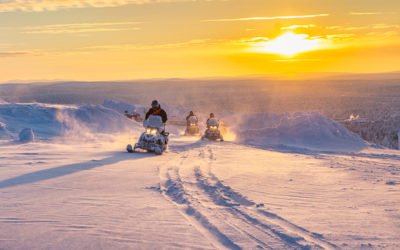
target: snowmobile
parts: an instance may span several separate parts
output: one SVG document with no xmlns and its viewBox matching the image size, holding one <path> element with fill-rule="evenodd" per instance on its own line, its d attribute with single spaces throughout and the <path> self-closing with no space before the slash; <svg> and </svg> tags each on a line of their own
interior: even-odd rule
<svg viewBox="0 0 400 250">
<path fill-rule="evenodd" d="M 132 148 L 132 145 L 127 145 L 127 151 L 131 153 L 136 152 L 137 149 L 141 149 L 149 152 L 153 152 L 158 155 L 160 155 L 166 150 L 167 146 L 169 133 L 167 132 L 163 132 L 165 127 L 160 116 L 156 116 L 150 115 L 148 119 L 144 121 L 145 132 L 143 132 L 138 141 Z"/>
<path fill-rule="evenodd" d="M 224 141 L 223 137 L 219 129 L 219 124 L 218 120 L 214 118 L 210 118 L 207 123 L 207 128 L 203 136 L 202 135 L 202 140 L 207 139 L 215 141 Z"/>
<path fill-rule="evenodd" d="M 186 129 L 184 135 L 187 136 L 193 136 L 200 135 L 200 130 L 198 124 L 198 118 L 195 116 L 191 116 L 188 120 Z"/>
</svg>

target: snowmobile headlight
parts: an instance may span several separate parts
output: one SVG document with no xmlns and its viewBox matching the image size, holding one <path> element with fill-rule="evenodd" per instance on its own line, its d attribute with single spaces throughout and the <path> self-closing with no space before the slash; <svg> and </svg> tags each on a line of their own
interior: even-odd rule
<svg viewBox="0 0 400 250">
<path fill-rule="evenodd" d="M 196 124 L 195 123 L 191 123 L 190 126 L 196 126 Z"/>
<path fill-rule="evenodd" d="M 156 135 L 158 131 L 158 129 L 156 128 L 147 128 L 146 130 L 146 134 L 152 135 Z"/>
<path fill-rule="evenodd" d="M 212 130 L 216 130 L 217 128 L 217 126 L 210 126 L 211 131 Z"/>
<path fill-rule="evenodd" d="M 156 135 L 158 130 L 155 128 L 147 128 L 146 130 L 146 134 L 152 135 Z"/>
</svg>

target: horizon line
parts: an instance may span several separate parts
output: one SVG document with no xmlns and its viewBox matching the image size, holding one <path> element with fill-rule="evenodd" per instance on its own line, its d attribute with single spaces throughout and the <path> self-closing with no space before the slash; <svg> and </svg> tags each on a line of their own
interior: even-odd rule
<svg viewBox="0 0 400 250">
<path fill-rule="evenodd" d="M 299 80 L 299 81 L 303 80 L 324 78 L 335 77 L 340 77 L 380 75 L 385 75 L 399 74 L 398 78 L 400 81 L 400 70 L 397 71 L 367 72 L 304 72 L 300 73 L 296 72 L 291 72 L 285 73 L 286 77 L 283 73 L 259 74 L 255 74 L 232 76 L 214 76 L 192 77 L 158 77 L 152 78 L 146 77 L 142 78 L 122 79 L 106 79 L 102 80 L 98 79 L 89 80 L 69 79 L 45 79 L 17 80 L 19 79 L 12 80 L 0 81 L 0 85 L 7 84 L 35 84 L 44 83 L 42 84 L 51 83 L 96 83 L 117 82 L 121 83 L 125 82 L 138 81 L 149 81 L 172 80 L 222 80 L 235 79 L 239 80 L 250 79 L 280 80 Z M 298 79 L 294 79 L 297 77 Z"/>
</svg>

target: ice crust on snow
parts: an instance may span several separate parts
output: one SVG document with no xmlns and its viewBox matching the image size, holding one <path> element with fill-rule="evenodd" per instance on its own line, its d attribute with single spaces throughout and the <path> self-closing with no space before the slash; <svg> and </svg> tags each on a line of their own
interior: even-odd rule
<svg viewBox="0 0 400 250">
<path fill-rule="evenodd" d="M 345 151 L 350 150 L 359 150 L 367 145 L 357 134 L 351 132 L 338 123 L 316 112 L 296 112 L 294 113 L 255 113 L 229 116 L 225 118 L 227 124 L 233 125 L 232 129 L 236 135 L 238 143 L 247 143 L 259 146 L 276 146 L 282 145 L 301 148 L 305 148 L 315 150 L 341 150 Z"/>
</svg>

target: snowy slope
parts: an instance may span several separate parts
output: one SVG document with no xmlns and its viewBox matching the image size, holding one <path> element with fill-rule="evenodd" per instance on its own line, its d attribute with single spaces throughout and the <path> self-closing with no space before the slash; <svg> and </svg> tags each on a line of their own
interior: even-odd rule
<svg viewBox="0 0 400 250">
<path fill-rule="evenodd" d="M 0 249 L 396 249 L 400 249 L 400 152 L 369 148 L 361 139 L 340 125 L 317 113 L 256 113 L 224 116 L 223 120 L 237 141 L 219 143 L 202 141 L 195 137 L 183 137 L 178 134 L 182 127 L 169 125 L 167 129 L 172 132 L 168 152 L 158 157 L 146 153 L 130 154 L 125 152 L 126 144 L 135 142 L 143 128 L 120 113 L 100 105 L 88 105 L 0 104 L 0 133 L 14 137 L 22 128 L 31 127 L 40 139 L 33 143 L 23 144 L 0 141 Z M 283 152 L 271 151 L 275 148 Z"/>
<path fill-rule="evenodd" d="M 285 146 L 310 149 L 314 150 L 355 151 L 366 147 L 366 143 L 357 135 L 351 132 L 341 125 L 318 113 L 314 112 L 297 112 L 293 113 L 255 113 L 235 115 L 228 116 L 223 119 L 236 135 L 237 141 L 241 143 L 262 146 Z"/>
<path fill-rule="evenodd" d="M 228 130 L 224 134 L 226 140 L 233 141 L 243 144 L 247 144 L 264 147 L 271 147 L 285 149 L 289 148 L 299 150 L 340 151 L 356 151 L 367 147 L 366 142 L 361 139 L 360 136 L 350 131 L 342 125 L 317 112 L 303 112 L 281 113 L 264 112 L 256 113 L 238 113 L 226 112 L 217 115 Z M 162 105 L 169 115 L 169 125 L 185 125 L 185 118 L 189 111 L 188 109 L 173 107 L 166 105 Z M 124 110 L 144 112 L 144 107 L 140 105 L 134 105 L 123 102 L 109 100 L 105 100 L 103 106 L 117 111 L 124 114 Z M 204 131 L 208 113 L 200 112 L 195 111 L 199 121 L 200 130 Z M 177 132 L 175 128 L 171 131 Z"/>
<path fill-rule="evenodd" d="M 170 151 L 159 158 L 148 154 L 124 154 L 124 145 L 130 140 L 121 138 L 113 142 L 79 143 L 73 147 L 52 143 L 14 144 L 1 146 L 0 181 L 0 246 L 6 249 L 157 249 L 163 248 L 218 249 L 399 249 L 400 197 L 400 156 L 398 152 L 385 150 L 369 150 L 347 154 L 308 154 L 282 153 L 258 149 L 227 142 L 223 143 L 201 142 L 194 138 L 171 137 Z"/>
<path fill-rule="evenodd" d="M 141 131 L 141 126 L 131 121 L 121 114 L 115 111 L 100 105 L 84 105 L 80 106 L 62 105 L 35 104 L 0 104 L 0 136 L 4 138 L 11 137 L 16 138 L 19 132 L 25 128 L 31 128 L 38 139 L 45 140 L 61 136 L 85 137 L 85 135 L 94 134 L 102 134 L 122 133 L 134 130 Z"/>
</svg>

